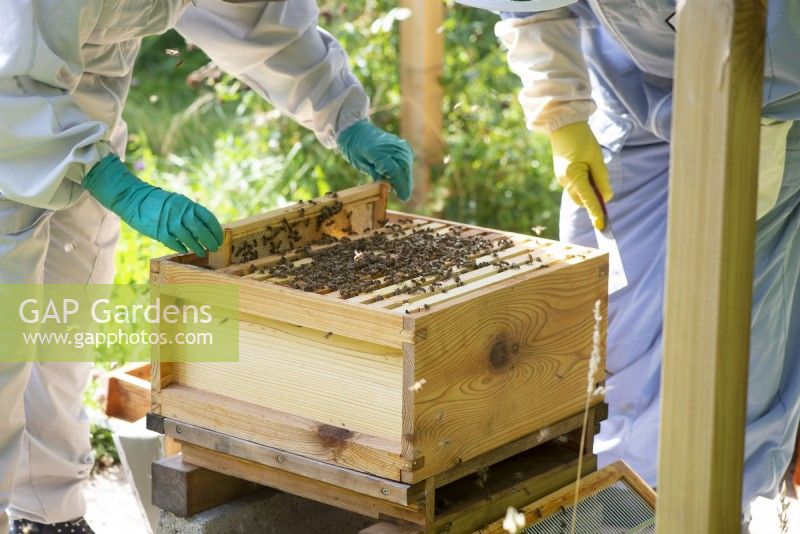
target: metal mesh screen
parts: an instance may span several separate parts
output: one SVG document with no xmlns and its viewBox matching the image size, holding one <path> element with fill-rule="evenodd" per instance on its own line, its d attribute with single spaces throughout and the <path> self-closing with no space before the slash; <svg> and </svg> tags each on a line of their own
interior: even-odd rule
<svg viewBox="0 0 800 534">
<path fill-rule="evenodd" d="M 576 527 L 575 532 L 579 534 L 638 534 L 655 533 L 655 512 L 640 495 L 621 480 L 614 484 L 604 488 L 579 500 L 577 507 Z M 573 505 L 569 505 L 550 516 L 542 519 L 526 528 L 523 534 L 569 534 L 571 528 Z"/>
</svg>

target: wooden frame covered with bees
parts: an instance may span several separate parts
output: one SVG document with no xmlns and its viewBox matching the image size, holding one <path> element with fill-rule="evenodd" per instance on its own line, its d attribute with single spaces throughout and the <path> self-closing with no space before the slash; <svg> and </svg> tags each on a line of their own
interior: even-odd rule
<svg viewBox="0 0 800 534">
<path fill-rule="evenodd" d="M 607 255 L 598 251 L 525 235 L 502 232 L 386 210 L 387 185 L 368 184 L 227 225 L 223 248 L 205 259 L 190 254 L 169 256 L 152 261 L 151 281 L 166 284 L 236 284 L 239 288 L 239 361 L 235 363 L 171 362 L 164 346 L 153 354 L 152 413 L 326 464 L 408 484 L 419 482 L 582 412 L 586 398 L 588 369 L 594 325 L 593 306 L 600 299 L 605 317 L 608 276 Z M 595 382 L 603 383 L 604 361 L 600 363 Z M 326 273 L 327 280 L 315 273 L 315 266 Z"/>
</svg>

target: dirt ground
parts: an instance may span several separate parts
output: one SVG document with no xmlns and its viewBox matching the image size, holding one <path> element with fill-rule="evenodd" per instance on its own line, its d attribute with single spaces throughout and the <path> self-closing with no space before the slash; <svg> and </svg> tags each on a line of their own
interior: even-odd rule
<svg viewBox="0 0 800 534">
<path fill-rule="evenodd" d="M 87 521 L 98 534 L 147 534 L 149 530 L 144 517 L 140 512 L 130 485 L 121 469 L 115 467 L 93 477 L 85 489 L 87 504 Z M 780 534 L 780 498 L 772 500 L 760 498 L 753 504 L 752 511 L 753 519 L 750 529 L 750 534 Z M 790 534 L 800 532 L 800 505 L 793 491 L 790 491 L 787 499 L 789 506 L 786 514 L 788 521 L 786 532 Z"/>
</svg>

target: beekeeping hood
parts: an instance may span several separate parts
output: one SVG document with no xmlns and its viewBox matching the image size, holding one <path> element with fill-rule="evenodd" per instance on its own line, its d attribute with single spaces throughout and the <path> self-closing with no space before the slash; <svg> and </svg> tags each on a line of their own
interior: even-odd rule
<svg viewBox="0 0 800 534">
<path fill-rule="evenodd" d="M 494 11 L 515 12 L 532 12 L 543 11 L 563 7 L 574 3 L 578 0 L 454 0 L 460 4 Z"/>
</svg>

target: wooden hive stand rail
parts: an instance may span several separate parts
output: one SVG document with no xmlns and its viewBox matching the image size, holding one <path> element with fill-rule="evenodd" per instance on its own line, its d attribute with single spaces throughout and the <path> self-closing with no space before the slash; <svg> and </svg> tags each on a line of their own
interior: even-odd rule
<svg viewBox="0 0 800 534">
<path fill-rule="evenodd" d="M 521 506 L 551 493 L 571 483 L 577 476 L 578 450 L 575 444 L 580 436 L 583 414 L 576 414 L 538 432 L 415 484 L 406 484 L 343 468 L 152 414 L 148 419 L 148 427 L 180 441 L 183 451 L 182 459 L 171 458 L 154 467 L 154 494 L 159 496 L 156 505 L 184 513 L 202 508 L 193 503 L 209 503 L 208 499 L 201 494 L 209 491 L 207 480 L 218 476 L 231 499 L 254 489 L 252 483 L 264 485 L 378 519 L 379 523 L 364 532 L 427 532 L 470 533 L 495 520 L 509 506 Z M 591 441 L 606 413 L 605 404 L 591 408 L 587 433 L 587 448 L 591 449 Z M 583 463 L 583 474 L 592 472 L 596 466 L 594 455 L 586 454 Z"/>
</svg>

